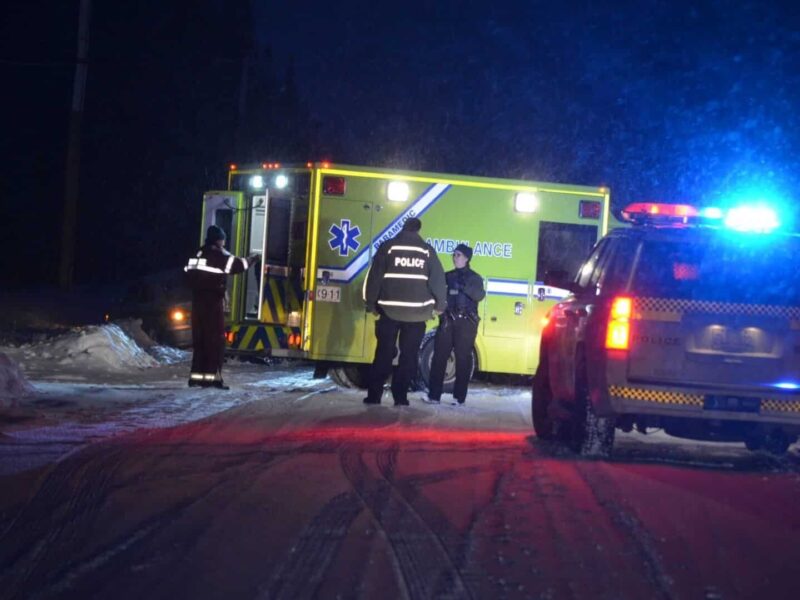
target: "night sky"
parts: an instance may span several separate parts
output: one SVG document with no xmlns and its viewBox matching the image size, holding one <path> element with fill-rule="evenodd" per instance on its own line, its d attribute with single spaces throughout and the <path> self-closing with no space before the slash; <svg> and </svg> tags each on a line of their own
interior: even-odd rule
<svg viewBox="0 0 800 600">
<path fill-rule="evenodd" d="M 799 184 L 800 12 L 792 3 L 741 1 L 674 2 L 512 1 L 487 4 L 449 1 L 406 3 L 393 9 L 374 2 L 264 2 L 240 0 L 142 1 L 135 3 L 93 2 L 83 134 L 77 282 L 111 282 L 181 266 L 197 242 L 202 190 L 223 186 L 228 162 L 332 160 L 340 162 L 611 186 L 613 203 L 655 198 L 711 202 L 732 197 L 761 197 L 791 204 Z M 67 133 L 78 20 L 78 0 L 12 2 L 3 19 L 0 61 L 4 95 L 1 188 L 6 249 L 1 260 L 3 284 L 49 284 L 56 280 Z"/>
</svg>

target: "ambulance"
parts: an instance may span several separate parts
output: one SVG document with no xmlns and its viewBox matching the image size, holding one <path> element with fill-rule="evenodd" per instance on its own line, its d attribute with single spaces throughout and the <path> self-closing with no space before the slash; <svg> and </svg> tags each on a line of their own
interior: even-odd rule
<svg viewBox="0 0 800 600">
<path fill-rule="evenodd" d="M 204 193 L 201 232 L 213 223 L 228 232 L 228 250 L 239 255 L 261 254 L 261 267 L 249 270 L 244 276 L 230 278 L 226 307 L 228 351 L 311 360 L 342 385 L 361 387 L 375 351 L 374 316 L 366 312 L 361 292 L 370 262 L 379 245 L 397 234 L 408 217 L 419 217 L 423 224 L 421 235 L 435 248 L 446 271 L 453 268 L 451 256 L 457 243 L 466 243 L 475 250 L 471 267 L 485 279 L 486 298 L 479 306 L 481 320 L 474 350 L 476 371 L 532 376 L 538 364 L 541 321 L 551 306 L 568 292 L 542 283 L 547 272 L 574 272 L 609 227 L 609 190 L 598 187 L 396 170 L 316 162 L 297 165 L 270 163 L 244 167 L 230 165 L 227 189 Z M 426 384 L 433 349 L 432 338 L 437 321 L 431 320 L 420 353 L 421 385 Z M 453 383 L 454 364 L 451 359 L 446 375 L 446 388 Z"/>
</svg>

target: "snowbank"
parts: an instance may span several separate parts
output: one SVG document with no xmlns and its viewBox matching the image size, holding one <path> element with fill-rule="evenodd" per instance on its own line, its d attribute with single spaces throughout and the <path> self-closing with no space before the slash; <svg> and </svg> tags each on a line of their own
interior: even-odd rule
<svg viewBox="0 0 800 600">
<path fill-rule="evenodd" d="M 159 362 L 140 347 L 117 325 L 90 326 L 62 335 L 45 342 L 22 346 L 22 357 L 25 363 L 37 362 L 43 359 L 62 367 L 75 367 L 83 369 L 118 372 L 158 366 Z"/>
<path fill-rule="evenodd" d="M 14 400 L 19 397 L 28 395 L 34 392 L 33 386 L 27 381 L 19 367 L 11 358 L 0 352 L 0 400 L 9 399 L 14 403 Z"/>
</svg>

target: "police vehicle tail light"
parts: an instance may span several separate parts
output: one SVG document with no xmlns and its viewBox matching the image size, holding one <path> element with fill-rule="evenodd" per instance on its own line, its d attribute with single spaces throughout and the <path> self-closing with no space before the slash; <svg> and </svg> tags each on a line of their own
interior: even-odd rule
<svg viewBox="0 0 800 600">
<path fill-rule="evenodd" d="M 234 343 L 235 337 L 235 332 L 233 331 L 228 331 L 225 336 L 226 337 L 226 341 L 229 345 Z"/>
<path fill-rule="evenodd" d="M 346 186 L 346 181 L 344 177 L 336 176 L 324 176 L 322 185 L 324 195 L 338 195 L 340 196 L 345 194 Z"/>
<path fill-rule="evenodd" d="M 398 181 L 393 181 L 388 184 L 387 193 L 388 201 L 405 202 L 408 198 L 410 193 L 408 184 L 406 182 Z"/>
<path fill-rule="evenodd" d="M 632 309 L 632 302 L 631 298 L 623 297 L 617 297 L 612 302 L 605 345 L 607 349 L 618 350 L 629 350 L 630 328 L 630 321 Z"/>
<path fill-rule="evenodd" d="M 515 197 L 515 209 L 517 212 L 532 213 L 538 209 L 539 203 L 537 196 L 533 193 L 529 192 L 518 192 Z"/>
</svg>

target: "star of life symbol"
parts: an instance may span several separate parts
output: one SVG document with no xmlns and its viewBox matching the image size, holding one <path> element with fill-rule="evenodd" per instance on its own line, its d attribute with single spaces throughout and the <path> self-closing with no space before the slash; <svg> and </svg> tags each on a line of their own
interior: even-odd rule
<svg viewBox="0 0 800 600">
<path fill-rule="evenodd" d="M 334 224 L 330 227 L 329 232 L 332 236 L 329 241 L 330 248 L 335 251 L 338 250 L 340 256 L 347 256 L 351 250 L 356 252 L 361 244 L 356 240 L 361 234 L 359 226 L 351 226 L 351 221 L 348 219 L 342 219 L 339 225 Z"/>
</svg>

